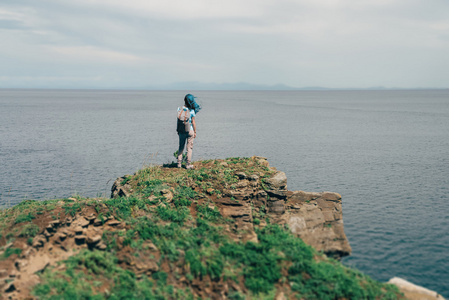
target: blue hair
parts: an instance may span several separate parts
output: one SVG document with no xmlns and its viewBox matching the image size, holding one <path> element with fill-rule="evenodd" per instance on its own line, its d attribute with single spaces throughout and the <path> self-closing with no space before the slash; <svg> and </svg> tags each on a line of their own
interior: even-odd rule
<svg viewBox="0 0 449 300">
<path fill-rule="evenodd" d="M 184 99 L 185 101 L 191 109 L 194 109 L 195 113 L 195 114 L 199 112 L 200 111 L 202 107 L 197 103 L 196 104 L 195 97 L 191 94 L 187 94 Z"/>
</svg>

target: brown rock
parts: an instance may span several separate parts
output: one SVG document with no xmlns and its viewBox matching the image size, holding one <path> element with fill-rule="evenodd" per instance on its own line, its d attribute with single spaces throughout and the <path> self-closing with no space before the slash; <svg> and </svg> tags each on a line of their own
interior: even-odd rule
<svg viewBox="0 0 449 300">
<path fill-rule="evenodd" d="M 101 242 L 97 244 L 96 247 L 98 249 L 103 251 L 107 249 L 107 245 L 105 245 L 105 244 Z"/>
<path fill-rule="evenodd" d="M 60 240 L 58 241 L 64 241 L 66 239 L 67 235 L 67 234 L 63 232 L 59 232 L 58 234 L 57 232 L 56 238 Z"/>
<path fill-rule="evenodd" d="M 326 210 L 325 212 L 324 210 L 322 211 L 324 218 L 324 219 L 326 222 L 330 222 L 334 221 L 334 215 L 332 211 Z"/>
<path fill-rule="evenodd" d="M 129 177 L 131 175 L 126 175 L 126 176 L 119 178 L 114 182 L 112 187 L 111 190 L 111 198 L 122 197 L 129 197 L 132 193 L 131 185 L 127 184 L 122 185 L 122 183 L 125 179 Z"/>
<path fill-rule="evenodd" d="M 86 236 L 84 235 L 76 235 L 75 238 L 75 242 L 78 244 L 84 244 L 86 240 Z"/>
<path fill-rule="evenodd" d="M 61 221 L 59 220 L 53 220 L 55 221 L 51 221 L 50 224 L 52 227 L 58 227 L 61 223 Z"/>
<path fill-rule="evenodd" d="M 252 181 L 258 181 L 259 180 L 259 176 L 258 176 L 254 174 L 253 174 L 249 176 L 249 180 Z"/>
<path fill-rule="evenodd" d="M 236 188 L 245 188 L 249 186 L 249 181 L 247 180 L 239 180 L 241 181 L 237 182 L 236 186 L 238 187 Z"/>
<path fill-rule="evenodd" d="M 101 219 L 97 218 L 96 218 L 93 223 L 94 226 L 99 226 L 103 225 L 103 221 Z"/>
<path fill-rule="evenodd" d="M 323 192 L 322 196 L 320 196 L 324 199 L 331 201 L 338 201 L 342 199 L 341 195 L 337 193 L 329 192 Z"/>
<path fill-rule="evenodd" d="M 142 272 L 149 272 L 147 271 L 153 272 L 157 272 L 159 269 L 159 267 L 156 262 L 151 260 L 152 261 L 144 262 L 140 262 L 136 263 L 136 268 Z"/>
<path fill-rule="evenodd" d="M 209 188 L 205 191 L 210 195 L 212 195 L 214 193 L 214 189 L 213 188 Z"/>
<path fill-rule="evenodd" d="M 259 156 L 252 156 L 254 157 L 250 157 L 260 165 L 267 167 L 269 167 L 269 162 L 268 164 L 267 158 Z"/>
<path fill-rule="evenodd" d="M 87 239 L 87 243 L 90 244 L 96 244 L 100 242 L 102 238 L 101 235 L 96 235 L 94 236 L 89 236 Z"/>
<path fill-rule="evenodd" d="M 48 256 L 44 254 L 45 255 L 41 255 L 34 257 L 31 261 L 30 259 L 30 264 L 26 267 L 26 271 L 28 274 L 32 274 L 40 272 L 43 272 L 50 264 L 51 260 Z"/>
<path fill-rule="evenodd" d="M 285 211 L 285 201 L 283 200 L 280 200 L 276 201 L 269 201 L 267 204 L 268 208 L 268 212 L 278 214 L 283 214 Z"/>
<path fill-rule="evenodd" d="M 245 173 L 241 172 L 239 172 L 235 173 L 236 177 L 237 175 L 239 179 L 242 180 L 246 179 L 247 177 Z"/>
<path fill-rule="evenodd" d="M 83 234 L 84 231 L 82 227 L 81 226 L 77 226 L 75 229 L 75 231 L 76 235 L 80 235 Z"/>
<path fill-rule="evenodd" d="M 436 292 L 414 284 L 403 279 L 398 277 L 394 277 L 388 281 L 389 284 L 393 284 L 397 286 L 401 292 L 405 295 L 406 299 L 415 300 L 444 300 L 444 298 Z"/>
<path fill-rule="evenodd" d="M 91 223 L 92 221 L 96 219 L 96 215 L 94 214 L 92 214 L 86 217 L 84 217 L 85 219 Z"/>
<path fill-rule="evenodd" d="M 43 246 L 46 241 L 46 240 L 45 236 L 41 235 L 36 236 L 33 240 L 32 247 L 37 248 Z"/>
<path fill-rule="evenodd" d="M 337 221 L 333 219 L 333 215 L 321 210 L 318 206 L 311 203 L 305 203 L 300 209 L 293 212 L 286 213 L 283 217 L 288 225 L 290 230 L 295 234 L 302 238 L 306 243 L 316 248 L 317 250 L 325 252 L 328 256 L 332 256 L 336 258 L 347 255 L 351 253 L 351 249 L 344 233 L 342 220 Z M 328 220 L 332 217 L 332 221 L 326 221 L 326 217 Z"/>
<path fill-rule="evenodd" d="M 79 224 L 79 226 L 83 227 L 87 227 L 90 223 L 91 222 L 87 220 L 84 218 L 80 218 L 78 222 Z"/>
<path fill-rule="evenodd" d="M 251 208 L 246 206 L 224 206 L 223 208 L 222 206 L 221 214 L 225 217 L 237 217 L 250 216 L 251 214 Z"/>
<path fill-rule="evenodd" d="M 165 189 L 161 190 L 161 193 L 163 197 L 165 197 L 167 202 L 172 202 L 174 196 L 172 192 L 168 189 Z"/>
<path fill-rule="evenodd" d="M 112 226 L 117 226 L 121 224 L 121 222 L 117 220 L 110 220 L 112 221 L 108 221 L 107 224 L 107 225 Z"/>
<path fill-rule="evenodd" d="M 10 293 L 16 291 L 16 286 L 15 288 L 14 282 L 11 282 L 9 283 L 5 286 L 4 291 L 6 293 Z"/>
<path fill-rule="evenodd" d="M 276 190 L 285 189 L 287 186 L 287 178 L 285 173 L 280 171 L 279 171 L 272 177 L 264 180 L 267 186 L 270 190 Z"/>
<path fill-rule="evenodd" d="M 291 195 L 289 197 L 289 201 L 293 203 L 298 203 L 309 202 L 316 199 L 321 197 L 322 195 L 322 193 L 309 192 L 299 191 L 293 191 Z"/>
</svg>

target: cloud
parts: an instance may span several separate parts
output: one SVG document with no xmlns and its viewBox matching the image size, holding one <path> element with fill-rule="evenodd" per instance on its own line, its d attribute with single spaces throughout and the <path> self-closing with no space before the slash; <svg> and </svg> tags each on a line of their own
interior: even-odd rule
<svg viewBox="0 0 449 300">
<path fill-rule="evenodd" d="M 103 62 L 128 63 L 138 63 L 147 62 L 148 58 L 140 57 L 133 55 L 110 50 L 100 49 L 96 47 L 90 46 L 64 47 L 66 46 L 53 46 L 49 49 L 56 54 L 62 56 L 66 59 L 75 59 L 90 62 Z"/>
<path fill-rule="evenodd" d="M 0 34 L 3 42 L 0 50 L 1 76 L 39 75 L 54 76 L 96 78 L 100 76 L 105 83 L 114 76 L 114 87 L 118 81 L 125 86 L 139 86 L 149 81 L 162 84 L 183 81 L 224 82 L 247 82 L 272 85 L 278 83 L 300 86 L 356 87 L 386 85 L 412 87 L 416 85 L 442 87 L 447 85 L 444 79 L 448 77 L 449 62 L 446 57 L 449 50 L 448 32 L 449 26 L 449 2 L 440 0 L 428 2 L 421 0 L 370 0 L 357 2 L 346 0 L 281 0 L 217 1 L 213 0 L 171 1 L 150 1 L 82 0 L 69 2 L 52 0 L 5 0 L 0 6 Z"/>
</svg>

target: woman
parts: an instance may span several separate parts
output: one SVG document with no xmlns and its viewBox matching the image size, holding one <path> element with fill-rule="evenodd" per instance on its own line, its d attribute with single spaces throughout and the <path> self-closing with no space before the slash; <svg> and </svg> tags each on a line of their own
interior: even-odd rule
<svg viewBox="0 0 449 300">
<path fill-rule="evenodd" d="M 182 108 L 178 107 L 178 119 L 184 112 L 184 116 L 188 112 L 190 115 L 189 120 L 190 126 L 190 130 L 187 132 L 178 132 L 179 138 L 179 145 L 177 161 L 177 167 L 181 168 L 182 164 L 183 152 L 186 142 L 187 142 L 187 162 L 186 169 L 193 169 L 191 162 L 193 147 L 193 142 L 196 137 L 196 124 L 195 117 L 201 108 L 195 101 L 195 97 L 191 94 L 187 94 L 184 99 L 184 105 Z"/>
</svg>

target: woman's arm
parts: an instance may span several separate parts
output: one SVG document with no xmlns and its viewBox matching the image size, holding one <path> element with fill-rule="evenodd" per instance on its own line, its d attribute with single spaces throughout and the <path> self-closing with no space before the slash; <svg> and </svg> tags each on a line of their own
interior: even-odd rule
<svg viewBox="0 0 449 300">
<path fill-rule="evenodd" d="M 194 132 L 194 138 L 196 138 L 196 126 L 195 117 L 192 117 L 192 124 Z"/>
</svg>

